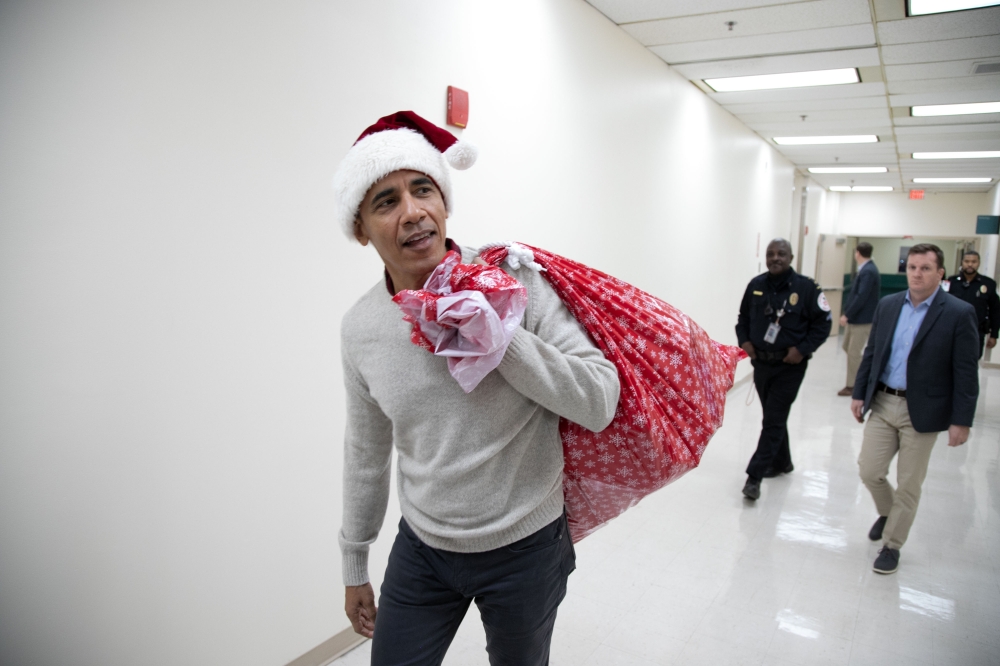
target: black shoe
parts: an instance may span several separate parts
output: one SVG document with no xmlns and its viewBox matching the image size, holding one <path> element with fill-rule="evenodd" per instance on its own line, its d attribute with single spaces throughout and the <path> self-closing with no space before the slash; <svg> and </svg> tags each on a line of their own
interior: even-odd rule
<svg viewBox="0 0 1000 666">
<path fill-rule="evenodd" d="M 786 467 L 780 470 L 777 470 L 772 467 L 768 468 L 763 474 L 763 478 L 774 478 L 782 474 L 786 474 L 791 473 L 794 469 L 793 463 L 789 463 Z"/>
<path fill-rule="evenodd" d="M 883 530 L 887 520 L 887 516 L 880 516 L 875 522 L 871 528 L 868 536 L 870 540 L 875 541 L 881 540 L 883 534 Z"/>
<path fill-rule="evenodd" d="M 874 563 L 873 567 L 873 571 L 880 574 L 891 574 L 897 571 L 900 555 L 899 550 L 890 548 L 885 545 L 879 552 L 879 554 Z"/>
<path fill-rule="evenodd" d="M 760 496 L 760 480 L 758 480 L 748 477 L 747 481 L 742 491 L 746 498 L 752 500 L 757 500 Z"/>
</svg>

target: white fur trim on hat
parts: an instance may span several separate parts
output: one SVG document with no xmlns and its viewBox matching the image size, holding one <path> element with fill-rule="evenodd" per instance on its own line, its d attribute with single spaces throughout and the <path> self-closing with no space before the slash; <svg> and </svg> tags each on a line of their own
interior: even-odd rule
<svg viewBox="0 0 1000 666">
<path fill-rule="evenodd" d="M 403 128 L 378 132 L 365 137 L 353 146 L 340 164 L 333 178 L 333 186 L 335 194 L 335 220 L 349 238 L 354 239 L 354 223 L 361 203 L 372 185 L 392 172 L 405 169 L 421 172 L 431 177 L 441 191 L 447 211 L 451 212 L 452 193 L 448 166 L 444 155 L 416 131 Z M 453 152 L 462 161 L 468 161 L 467 151 L 459 150 L 460 142 L 450 147 L 446 154 Z M 476 161 L 473 148 L 472 161 Z"/>
</svg>

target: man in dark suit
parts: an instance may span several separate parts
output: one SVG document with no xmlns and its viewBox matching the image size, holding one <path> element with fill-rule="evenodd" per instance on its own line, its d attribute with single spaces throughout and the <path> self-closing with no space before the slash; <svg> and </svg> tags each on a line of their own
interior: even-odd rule
<svg viewBox="0 0 1000 666">
<path fill-rule="evenodd" d="M 874 572 L 888 574 L 897 571 L 900 550 L 914 520 L 933 445 L 940 431 L 948 430 L 948 446 L 959 446 L 968 440 L 978 397 L 977 326 L 973 307 L 939 288 L 945 266 L 942 250 L 933 244 L 918 244 L 910 248 L 906 266 L 908 290 L 882 299 L 876 310 L 870 336 L 857 376 L 851 408 L 856 419 L 862 423 L 869 408 L 872 414 L 865 428 L 859 463 L 861 478 L 873 496 L 879 516 L 869 533 L 870 540 L 884 542 L 874 565 Z M 897 489 L 886 480 L 891 460 L 898 452 Z"/>
<path fill-rule="evenodd" d="M 843 348 L 847 355 L 847 378 L 845 387 L 837 393 L 841 396 L 852 396 L 856 376 L 869 335 L 876 307 L 880 297 L 880 272 L 871 258 L 873 247 L 870 243 L 862 242 L 855 247 L 855 259 L 858 267 L 856 276 L 851 284 L 840 319 L 840 325 L 845 327 Z"/>
<path fill-rule="evenodd" d="M 1000 333 L 1000 298 L 997 293 L 997 285 L 995 281 L 978 273 L 980 262 L 979 253 L 973 250 L 964 252 L 961 272 L 949 278 L 948 293 L 969 303 L 975 308 L 979 326 L 979 355 L 982 356 L 984 347 L 991 348 L 995 347 Z"/>
</svg>

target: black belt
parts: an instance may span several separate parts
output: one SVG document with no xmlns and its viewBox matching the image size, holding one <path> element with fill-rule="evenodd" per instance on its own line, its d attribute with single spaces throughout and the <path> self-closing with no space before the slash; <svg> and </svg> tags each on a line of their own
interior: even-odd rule
<svg viewBox="0 0 1000 666">
<path fill-rule="evenodd" d="M 892 395 L 905 398 L 906 396 L 906 390 L 894 389 L 887 386 L 883 382 L 878 382 L 876 389 Z"/>
<path fill-rule="evenodd" d="M 766 361 L 783 360 L 787 355 L 788 349 L 777 351 L 765 351 L 755 347 L 755 351 L 757 359 Z"/>
</svg>

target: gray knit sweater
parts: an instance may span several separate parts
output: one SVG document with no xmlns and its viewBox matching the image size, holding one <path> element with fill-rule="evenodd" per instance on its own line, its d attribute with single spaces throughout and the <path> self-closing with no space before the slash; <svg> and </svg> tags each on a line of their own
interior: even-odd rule
<svg viewBox="0 0 1000 666">
<path fill-rule="evenodd" d="M 392 448 L 398 452 L 397 484 L 403 517 L 421 540 L 434 548 L 457 552 L 480 552 L 502 547 L 529 535 L 559 517 L 563 511 L 562 452 L 557 423 L 560 415 L 597 432 L 608 426 L 615 414 L 620 388 L 616 367 L 603 356 L 542 276 L 529 268 L 509 272 L 527 288 L 529 300 L 521 328 L 517 331 L 500 365 L 467 395 L 449 373 L 446 360 L 410 343 L 410 328 L 381 280 L 346 313 L 342 325 L 342 351 L 347 400 L 343 523 L 339 537 L 345 586 L 368 582 L 367 552 L 382 526 L 388 501 Z M 463 247 L 463 261 L 470 264 L 476 253 Z"/>
</svg>

